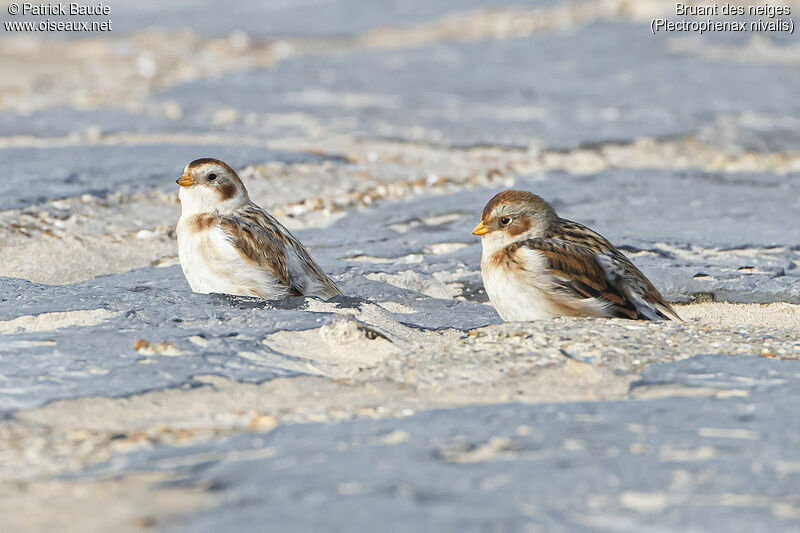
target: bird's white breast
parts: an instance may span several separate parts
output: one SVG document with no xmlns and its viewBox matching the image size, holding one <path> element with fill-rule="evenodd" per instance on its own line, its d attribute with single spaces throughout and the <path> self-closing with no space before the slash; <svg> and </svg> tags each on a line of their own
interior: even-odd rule
<svg viewBox="0 0 800 533">
<path fill-rule="evenodd" d="M 268 272 L 245 260 L 229 240 L 224 232 L 216 223 L 206 228 L 199 229 L 192 216 L 187 217 L 181 216 L 177 228 L 178 247 L 180 263 L 185 276 L 192 290 L 199 293 L 221 293 L 248 296 L 257 296 L 267 299 L 277 299 L 285 296 L 288 289 L 276 278 Z"/>
<path fill-rule="evenodd" d="M 547 260 L 541 252 L 520 246 L 513 254 L 514 262 L 496 262 L 484 250 L 481 263 L 484 286 L 491 302 L 501 317 L 507 321 L 522 321 L 548 319 L 559 316 L 574 316 L 607 317 L 609 302 L 598 298 L 579 298 L 558 288 L 558 281 L 554 275 L 547 267 Z M 501 251 L 493 253 L 505 253 Z"/>
<path fill-rule="evenodd" d="M 502 264 L 498 265 L 484 252 L 482 256 L 481 266 L 483 283 L 490 301 L 500 316 L 506 321 L 523 321 L 553 318 L 556 314 L 547 297 L 547 291 L 550 285 L 547 281 L 545 270 L 545 259 L 538 255 L 530 257 L 531 261 L 526 264 L 527 272 L 523 273 L 513 271 Z"/>
</svg>

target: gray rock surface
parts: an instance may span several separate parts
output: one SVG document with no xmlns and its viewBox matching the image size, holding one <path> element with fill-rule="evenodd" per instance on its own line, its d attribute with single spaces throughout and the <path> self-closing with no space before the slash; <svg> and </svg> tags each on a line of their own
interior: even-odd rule
<svg viewBox="0 0 800 533">
<path fill-rule="evenodd" d="M 192 117 L 211 112 L 224 94 L 224 104 L 249 113 L 291 112 L 311 114 L 334 130 L 344 130 L 365 136 L 423 140 L 456 145 L 488 144 L 526 146 L 535 138 L 545 147 L 562 149 L 609 141 L 622 142 L 644 135 L 661 137 L 691 133 L 716 115 L 748 112 L 791 116 L 798 105 L 792 89 L 800 80 L 800 76 L 794 69 L 776 69 L 771 66 L 714 62 L 669 52 L 669 40 L 656 38 L 642 31 L 642 23 L 593 25 L 561 33 L 469 43 L 438 43 L 428 46 L 386 51 L 369 51 L 338 57 L 303 57 L 282 62 L 274 68 L 257 73 L 239 73 L 185 84 L 165 92 L 164 96 L 179 101 Z M 357 109 L 342 106 L 342 98 L 346 95 L 365 95 Z M 767 78 L 771 81 L 766 89 L 749 81 Z"/>
<path fill-rule="evenodd" d="M 427 531 L 521 531 L 527 529 L 593 531 L 658 531 L 691 528 L 706 531 L 790 530 L 797 519 L 788 511 L 799 504 L 796 491 L 798 434 L 783 428 L 800 406 L 797 390 L 800 373 L 796 363 L 714 354 L 647 368 L 632 390 L 680 384 L 688 394 L 701 388 L 743 392 L 728 398 L 675 398 L 638 401 L 538 405 L 513 404 L 430 411 L 397 420 L 361 421 L 328 425 L 306 424 L 281 427 L 268 434 L 253 434 L 190 448 L 167 448 L 122 456 L 89 472 L 99 476 L 133 468 L 178 471 L 180 477 L 166 486 L 200 486 L 224 495 L 217 507 L 164 522 L 165 529 L 179 531 L 218 531 L 233 523 L 245 530 L 257 530 L 267 522 L 272 531 L 320 530 Z"/>
<path fill-rule="evenodd" d="M 199 0 L 162 4 L 114 2 L 112 34 L 1 35 L 0 147 L 5 173 L 0 185 L 0 531 L 260 530 L 483 531 L 792 531 L 800 515 L 797 418 L 800 345 L 800 166 L 797 47 L 794 35 L 649 34 L 649 18 L 668 15 L 675 5 L 654 0 L 420 2 L 329 0 L 215 3 Z M 502 324 L 481 287 L 479 240 L 470 234 L 487 199 L 508 187 L 532 190 L 551 202 L 562 216 L 589 225 L 620 246 L 677 308 L 683 324 L 571 319 Z M 297 297 L 278 302 L 191 292 L 177 263 L 174 227 L 179 211 L 174 180 L 192 158 L 221 157 L 239 170 L 253 198 L 287 224 L 347 294 L 329 302 Z"/>
</svg>

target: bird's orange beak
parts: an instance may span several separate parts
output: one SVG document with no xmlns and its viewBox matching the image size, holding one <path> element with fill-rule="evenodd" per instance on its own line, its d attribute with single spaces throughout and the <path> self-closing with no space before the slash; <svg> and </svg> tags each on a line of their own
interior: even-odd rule
<svg viewBox="0 0 800 533">
<path fill-rule="evenodd" d="M 489 229 L 482 221 L 473 229 L 472 234 L 475 235 L 481 236 L 489 232 Z"/>
<path fill-rule="evenodd" d="M 183 187 L 185 187 L 193 185 L 194 183 L 193 179 L 186 173 L 185 172 L 177 181 L 176 179 L 176 183 Z"/>
</svg>

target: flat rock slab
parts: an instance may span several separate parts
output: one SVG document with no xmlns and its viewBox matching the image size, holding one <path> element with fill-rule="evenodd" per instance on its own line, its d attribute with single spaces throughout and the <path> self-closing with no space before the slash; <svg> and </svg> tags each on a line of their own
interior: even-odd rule
<svg viewBox="0 0 800 533">
<path fill-rule="evenodd" d="M 780 66 L 714 61 L 669 51 L 669 39 L 651 36 L 643 23 L 600 23 L 560 33 L 536 34 L 526 37 L 465 43 L 439 43 L 397 50 L 372 50 L 331 57 L 297 57 L 280 63 L 267 70 L 243 72 L 184 84 L 165 92 L 163 96 L 179 102 L 189 116 L 203 116 L 222 106 L 232 106 L 244 113 L 305 113 L 331 129 L 371 137 L 414 139 L 458 145 L 490 144 L 528 146 L 534 137 L 546 148 L 572 148 L 594 143 L 628 141 L 644 135 L 660 137 L 686 134 L 697 130 L 718 115 L 748 112 L 787 116 L 799 107 L 792 88 L 800 84 L 800 73 Z M 751 83 L 753 79 L 770 79 L 770 83 L 763 88 Z M 224 105 L 215 103 L 223 93 L 226 97 Z M 358 105 L 345 105 L 355 97 Z"/>
<path fill-rule="evenodd" d="M 800 505 L 795 488 L 800 449 L 797 432 L 785 430 L 800 405 L 798 364 L 761 358 L 709 355 L 649 368 L 635 387 L 680 385 L 688 396 L 699 387 L 731 391 L 727 397 L 671 398 L 657 400 L 534 405 L 513 404 L 431 411 L 400 419 L 282 426 L 268 434 L 252 434 L 188 448 L 161 447 L 147 452 L 119 456 L 83 475 L 103 476 L 122 471 L 151 470 L 176 472 L 181 479 L 161 487 L 204 487 L 218 495 L 218 506 L 158 523 L 170 531 L 218 531 L 222 528 L 257 529 L 267 522 L 273 532 L 303 529 L 395 531 L 398 524 L 416 531 L 468 531 L 540 529 L 650 531 L 654 523 L 669 529 L 699 528 L 705 531 L 790 531 Z"/>
<path fill-rule="evenodd" d="M 272 304 L 257 299 L 195 294 L 188 289 L 178 267 L 142 269 L 118 276 L 110 276 L 71 286 L 47 286 L 9 278 L 0 278 L 4 314 L 11 320 L 2 324 L 9 330 L 0 349 L 0 391 L 0 410 L 5 411 L 36 407 L 49 401 L 96 395 L 118 397 L 171 387 L 195 386 L 194 376 L 212 374 L 243 382 L 259 382 L 274 378 L 306 374 L 309 360 L 273 351 L 262 342 L 271 333 L 319 328 L 332 320 L 334 313 L 309 311 L 302 297 Z M 450 317 L 464 315 L 448 327 L 474 327 L 496 322 L 496 314 L 488 306 L 467 302 L 449 302 L 434 312 L 436 300 L 429 297 L 421 307 L 428 310 L 401 319 L 420 327 L 441 325 L 441 309 L 446 308 Z M 329 306 L 359 307 L 363 304 L 357 299 L 343 298 Z M 137 351 L 140 338 L 157 347 Z"/>
<path fill-rule="evenodd" d="M 16 309 L 34 315 L 56 312 L 60 315 L 41 316 L 40 320 L 54 323 L 44 326 L 44 331 L 5 335 L 0 354 L 2 397 L 0 407 L 4 411 L 37 406 L 49 401 L 89 395 L 102 395 L 116 397 L 169 387 L 192 386 L 192 377 L 199 374 L 217 374 L 241 380 L 262 380 L 299 373 L 280 365 L 289 358 L 271 355 L 264 347 L 257 348 L 261 357 L 256 361 L 239 356 L 239 352 L 252 350 L 258 343 L 245 323 L 252 321 L 264 304 L 248 309 L 239 309 L 224 297 L 200 297 L 205 305 L 198 305 L 198 297 L 189 291 L 174 291 L 159 286 L 158 280 L 168 273 L 175 282 L 176 269 L 146 269 L 121 276 L 103 278 L 74 286 L 50 287 L 8 278 L 0 278 L 5 301 L 24 300 Z M 259 321 L 264 323 L 263 331 L 315 323 L 320 317 L 298 311 L 277 310 Z M 149 339 L 158 344 L 168 339 L 174 348 L 164 355 L 151 358 L 138 353 L 133 347 L 138 339 Z M 82 324 L 80 318 L 99 314 L 98 323 Z M 193 336 L 204 346 L 202 350 L 187 339 Z M 232 311 L 237 316 L 232 322 L 227 319 Z M 59 330 L 58 320 L 64 321 Z"/>
<path fill-rule="evenodd" d="M 267 69 L 239 70 L 154 91 L 141 104 L 147 112 L 126 113 L 120 106 L 85 111 L 63 108 L 22 115 L 8 112 L 0 120 L 0 134 L 62 136 L 93 129 L 102 132 L 177 132 L 245 134 L 264 139 L 341 133 L 371 137 L 427 141 L 460 146 L 483 144 L 526 146 L 535 143 L 546 148 L 565 149 L 610 142 L 628 142 L 641 136 L 668 137 L 697 133 L 716 118 L 758 117 L 758 125 L 750 119 L 722 131 L 705 132 L 701 138 L 725 148 L 741 148 L 762 151 L 798 150 L 798 122 L 790 119 L 800 111 L 793 89 L 800 81 L 798 71 L 770 61 L 730 61 L 749 45 L 744 36 L 725 38 L 730 53 L 711 57 L 695 54 L 696 48 L 685 44 L 675 49 L 673 36 L 649 34 L 646 21 L 629 22 L 599 22 L 555 32 L 539 32 L 529 36 L 467 42 L 437 42 L 392 49 L 355 48 L 333 55 L 301 55 L 281 61 Z M 422 19 L 455 9 L 455 3 L 428 7 L 397 5 L 370 6 L 355 11 L 361 15 L 345 18 L 355 25 L 340 32 L 383 24 L 403 26 L 402 11 Z M 264 6 L 257 9 L 280 12 L 325 25 L 342 17 L 320 15 L 327 9 L 344 12 L 351 8 L 350 3 L 322 2 L 295 6 Z M 243 120 L 250 115 L 303 117 L 297 124 Z M 250 19 L 260 25 L 263 20 L 291 32 L 292 23 L 269 15 Z M 176 14 L 187 15 L 185 5 L 160 19 L 168 28 L 177 25 Z M 236 110 L 239 117 L 222 124 L 214 120 L 215 112 Z M 166 119 L 162 111 L 167 104 L 180 106 L 181 117 Z M 201 26 L 225 28 L 225 22 L 203 19 Z M 370 17 L 373 8 L 386 19 Z M 766 84 L 752 84 L 753 79 L 770 81 Z M 309 9 L 316 15 L 306 19 Z M 471 2 L 460 9 L 475 7 Z"/>
</svg>

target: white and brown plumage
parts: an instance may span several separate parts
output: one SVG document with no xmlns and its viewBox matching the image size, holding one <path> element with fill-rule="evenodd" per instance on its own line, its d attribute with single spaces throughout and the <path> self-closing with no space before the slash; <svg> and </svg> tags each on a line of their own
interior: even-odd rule
<svg viewBox="0 0 800 533">
<path fill-rule="evenodd" d="M 177 227 L 179 255 L 182 270 L 193 291 L 201 293 L 222 293 L 276 299 L 294 295 L 312 296 L 327 298 L 342 294 L 340 289 L 321 269 L 298 240 L 281 224 L 266 211 L 251 201 L 246 189 L 235 171 L 225 163 L 215 159 L 206 158 L 193 161 L 185 167 L 183 175 L 177 180 L 182 211 Z"/>
<path fill-rule="evenodd" d="M 620 251 L 601 235 L 583 225 L 559 217 L 551 205 L 535 194 L 524 191 L 507 190 L 498 194 L 489 201 L 473 234 L 482 236 L 481 270 L 484 285 L 491 302 L 503 319 L 509 321 L 535 320 L 560 316 L 615 317 L 648 320 L 681 319 L 643 273 Z"/>
</svg>

